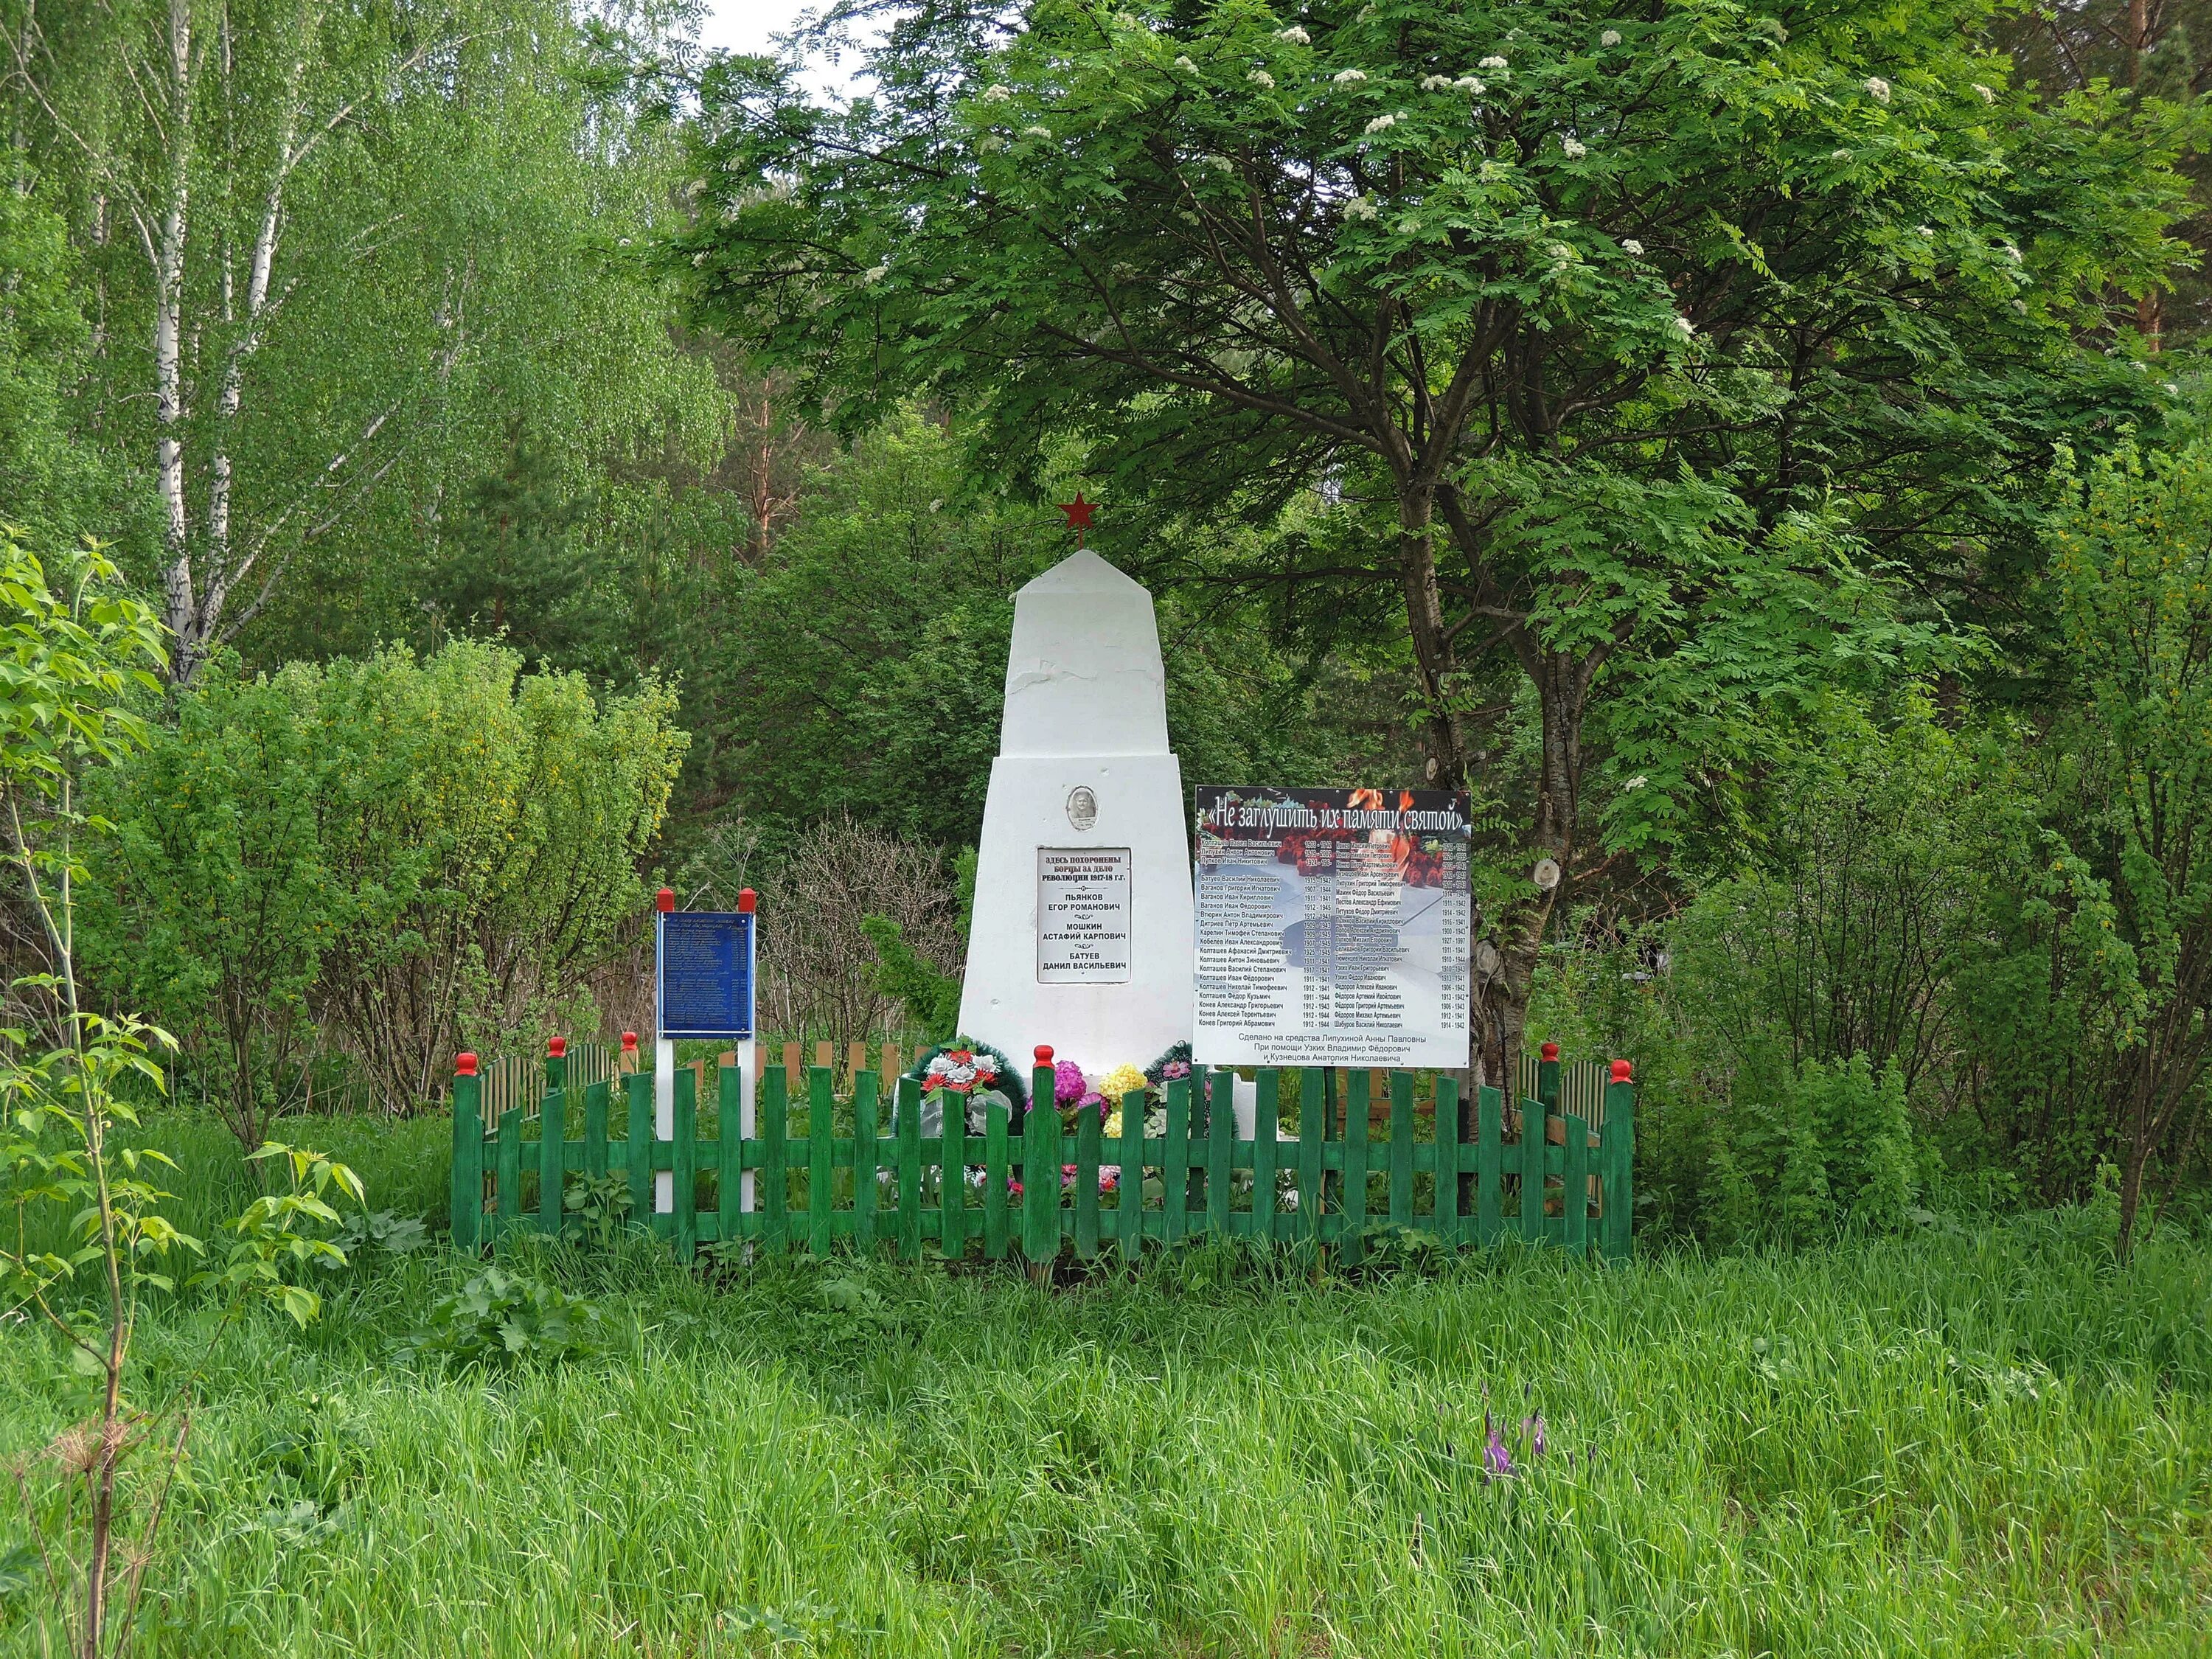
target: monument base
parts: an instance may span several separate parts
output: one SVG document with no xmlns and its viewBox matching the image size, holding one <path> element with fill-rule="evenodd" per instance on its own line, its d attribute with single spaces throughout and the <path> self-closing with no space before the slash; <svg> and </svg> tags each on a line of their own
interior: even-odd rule
<svg viewBox="0 0 2212 1659">
<path fill-rule="evenodd" d="M 977 881 L 960 1014 L 961 1031 L 1000 1048 L 1023 1065 L 1039 1042 L 1093 1074 L 1125 1062 L 1142 1066 L 1192 1035 L 1194 924 L 1183 791 L 1177 757 L 1165 753 L 1098 757 L 1001 756 L 994 761 L 979 852 Z M 1096 901 L 1066 904 L 1088 875 L 1095 879 Z"/>
</svg>

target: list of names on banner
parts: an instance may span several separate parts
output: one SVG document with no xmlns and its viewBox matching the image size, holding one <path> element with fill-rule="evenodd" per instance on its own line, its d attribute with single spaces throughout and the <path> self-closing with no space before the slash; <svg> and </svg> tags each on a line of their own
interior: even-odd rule
<svg viewBox="0 0 2212 1659">
<path fill-rule="evenodd" d="M 1413 790 L 1279 790 L 1206 786 L 1196 791 L 1197 954 L 1194 1052 L 1210 1064 L 1462 1066 L 1468 1064 L 1470 806 L 1466 794 Z"/>
</svg>

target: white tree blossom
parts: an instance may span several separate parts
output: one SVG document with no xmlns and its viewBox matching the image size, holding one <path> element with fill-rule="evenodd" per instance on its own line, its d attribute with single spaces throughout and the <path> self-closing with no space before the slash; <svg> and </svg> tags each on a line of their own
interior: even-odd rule
<svg viewBox="0 0 2212 1659">
<path fill-rule="evenodd" d="M 1507 58 L 1501 55 L 1492 54 L 1481 58 L 1477 67 L 1486 70 L 1496 71 L 1505 71 L 1509 67 Z"/>
<path fill-rule="evenodd" d="M 1190 58 L 1186 55 L 1177 57 L 1174 61 L 1173 68 L 1186 73 L 1196 73 L 1197 66 Z"/>
<path fill-rule="evenodd" d="M 1972 90 L 1980 96 L 1984 104 L 1994 104 L 1996 94 L 1992 88 L 1982 83 L 1972 83 Z"/>
<path fill-rule="evenodd" d="M 1574 138 L 1570 137 L 1562 140 L 1562 151 L 1570 159 L 1580 159 L 1587 154 L 1587 148 L 1583 143 Z"/>
<path fill-rule="evenodd" d="M 1478 95 L 1486 91 L 1486 84 L 1478 77 L 1469 75 L 1461 76 L 1451 83 L 1455 88 Z"/>
<path fill-rule="evenodd" d="M 1297 45 L 1310 45 L 1310 36 L 1304 27 L 1295 24 L 1277 33 L 1276 38 Z"/>
<path fill-rule="evenodd" d="M 1637 239 L 1630 238 L 1623 240 L 1620 245 L 1625 252 L 1633 257 L 1640 257 L 1644 254 L 1644 246 Z"/>
<path fill-rule="evenodd" d="M 1364 131 L 1366 135 L 1372 136 L 1389 130 L 1395 125 L 1398 118 L 1396 115 L 1386 113 L 1373 118 L 1366 125 Z"/>
<path fill-rule="evenodd" d="M 1246 78 L 1248 82 L 1266 89 L 1272 88 L 1277 84 L 1272 75 L 1265 70 L 1256 69 L 1249 73 Z"/>
<path fill-rule="evenodd" d="M 1870 76 L 1863 83 L 1865 90 L 1881 104 L 1888 105 L 1891 96 L 1891 84 L 1885 79 L 1879 76 Z"/>
<path fill-rule="evenodd" d="M 1695 326 L 1688 318 L 1678 314 L 1674 319 L 1676 327 L 1683 338 L 1686 340 L 1694 338 L 1697 331 Z"/>
<path fill-rule="evenodd" d="M 1347 219 L 1354 219 L 1371 222 L 1379 217 L 1379 208 L 1372 199 L 1364 196 L 1350 198 L 1346 204 L 1345 210 Z"/>
<path fill-rule="evenodd" d="M 1369 79 L 1365 72 L 1355 68 L 1348 68 L 1336 73 L 1333 78 L 1335 84 L 1346 85 L 1362 82 Z"/>
<path fill-rule="evenodd" d="M 1012 88 L 1002 83 L 993 83 L 986 88 L 981 95 L 983 102 L 1001 103 L 1008 100 L 1012 95 Z"/>
<path fill-rule="evenodd" d="M 1043 125 L 1035 125 L 1023 128 L 1022 132 L 1024 137 L 1048 139 L 1053 136 L 1050 130 Z"/>
<path fill-rule="evenodd" d="M 1609 48 L 1620 45 L 1623 38 L 1620 31 L 1616 29 L 1607 28 L 1600 36 L 1600 46 Z"/>
<path fill-rule="evenodd" d="M 1438 91 L 1450 88 L 1454 84 L 1451 77 L 1443 75 L 1432 74 L 1424 77 L 1419 84 L 1423 91 Z"/>
</svg>

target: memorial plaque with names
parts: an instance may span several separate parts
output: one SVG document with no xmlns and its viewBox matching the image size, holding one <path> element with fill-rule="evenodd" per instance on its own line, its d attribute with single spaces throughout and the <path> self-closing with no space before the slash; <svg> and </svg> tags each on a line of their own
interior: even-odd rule
<svg viewBox="0 0 2212 1659">
<path fill-rule="evenodd" d="M 1127 982 L 1131 977 L 1132 858 L 1131 848 L 1037 848 L 1036 975 L 1039 984 Z"/>
<path fill-rule="evenodd" d="M 753 915 L 749 913 L 669 912 L 659 916 L 658 984 L 659 1035 L 665 1038 L 745 1040 L 755 1036 Z"/>
<path fill-rule="evenodd" d="M 1195 791 L 1197 902 L 1194 1053 L 1208 1064 L 1464 1067 L 1468 1063 L 1470 801 L 1465 793 L 1419 790 L 1287 790 L 1207 786 Z"/>
</svg>

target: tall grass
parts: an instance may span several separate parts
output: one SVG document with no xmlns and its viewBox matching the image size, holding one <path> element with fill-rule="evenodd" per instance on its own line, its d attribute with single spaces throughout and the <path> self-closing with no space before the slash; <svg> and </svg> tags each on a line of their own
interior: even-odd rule
<svg viewBox="0 0 2212 1659">
<path fill-rule="evenodd" d="M 1790 1257 L 1657 1260 L 1611 1271 L 1510 1251 L 1442 1272 L 1348 1285 L 1200 1252 L 1148 1273 L 1042 1292 L 1013 1273 L 766 1265 L 707 1284 L 642 1247 L 586 1260 L 538 1247 L 520 1265 L 597 1297 L 620 1316 L 610 1353 L 558 1368 L 455 1375 L 393 1363 L 389 1345 L 469 1270 L 441 1252 L 333 1275 L 325 1322 L 303 1334 L 259 1316 L 216 1341 L 199 1391 L 191 1473 L 161 1565 L 156 1647 L 178 1655 L 960 1654 L 2176 1654 L 2204 1652 L 2212 1607 L 2212 1251 L 2168 1237 L 2116 1267 L 2087 1215 Z M 64 1421 L 65 1387 L 32 1334 L 14 1329 L 0 1382 L 0 1444 L 32 1449 Z M 433 1136 L 365 1142 L 374 1201 L 430 1207 L 444 1173 Z M 145 1389 L 200 1362 L 208 1316 L 183 1305 L 147 1331 Z M 1515 1428 L 1516 1473 L 1486 1480 L 1480 1458 L 1486 1409 Z M 190 1158 L 187 1201 L 217 1210 L 212 1142 Z M 32 1608 L 11 1601 L 6 1651 L 38 1651 Z M 1540 1409 L 1553 1449 L 1531 1460 L 1518 1421 Z"/>
</svg>

